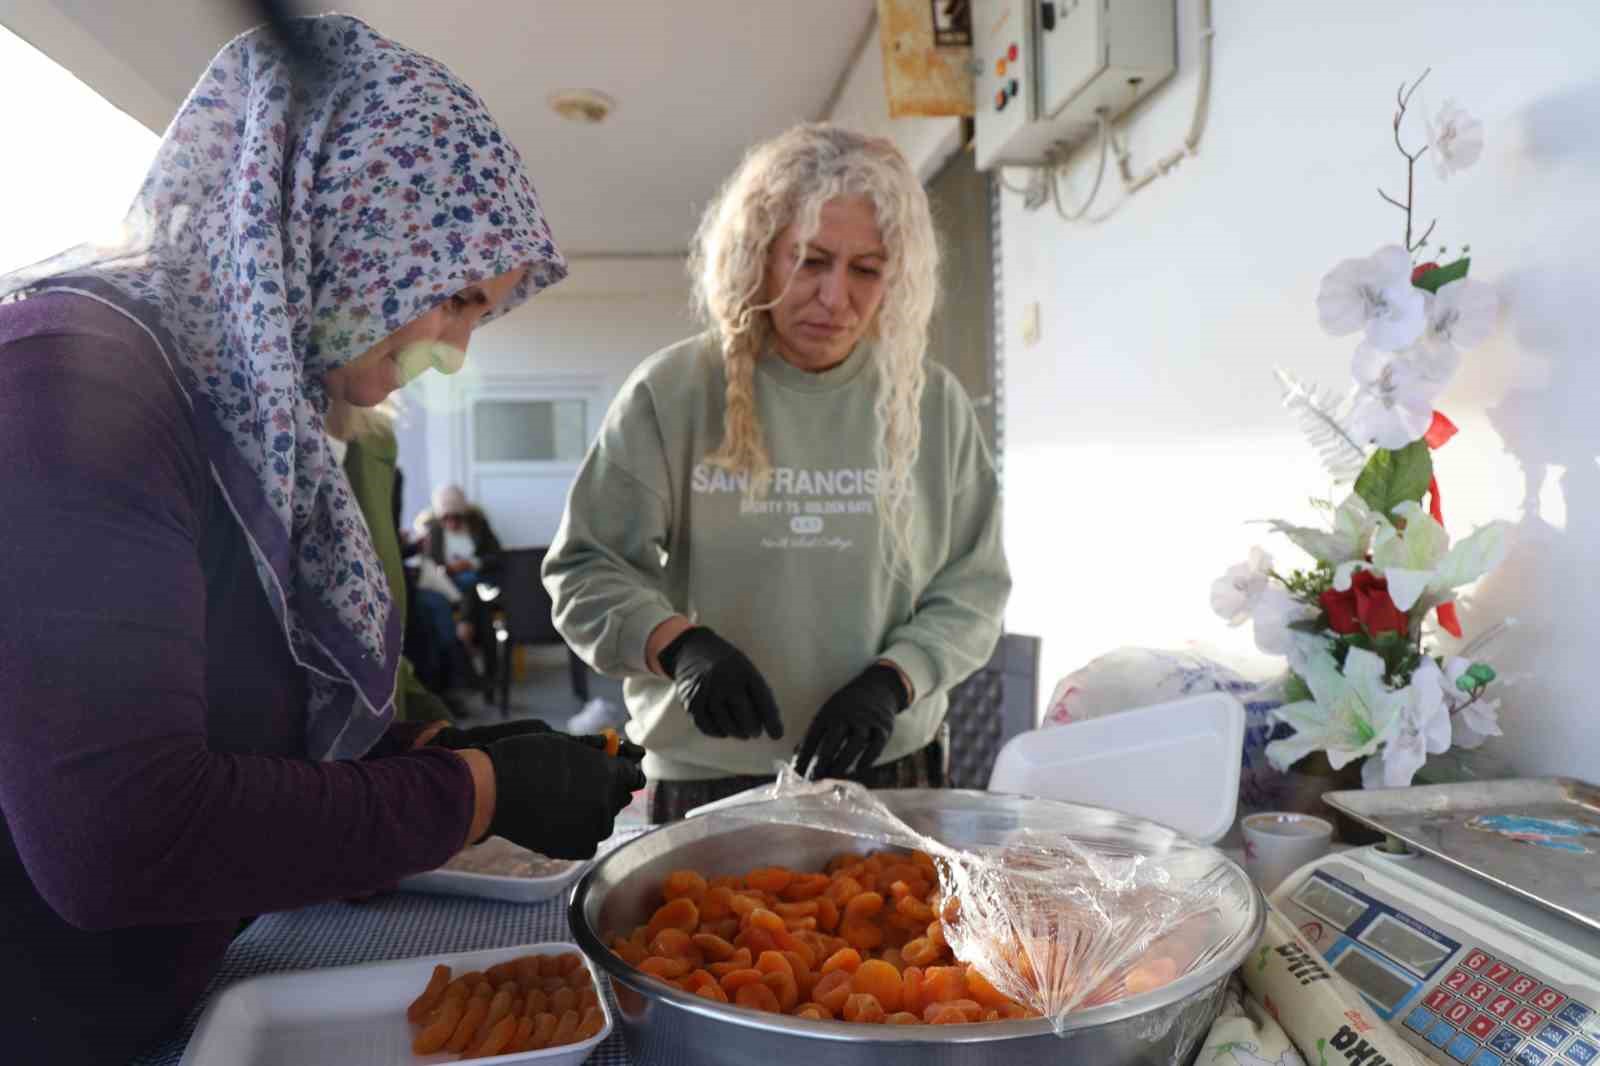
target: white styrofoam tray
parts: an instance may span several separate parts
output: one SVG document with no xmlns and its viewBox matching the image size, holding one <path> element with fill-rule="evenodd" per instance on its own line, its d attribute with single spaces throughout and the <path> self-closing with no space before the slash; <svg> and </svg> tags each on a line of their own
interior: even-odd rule
<svg viewBox="0 0 1600 1066">
<path fill-rule="evenodd" d="M 439 869 L 403 878 L 398 885 L 399 889 L 433 894 L 463 896 L 490 899 L 506 902 L 530 904 L 542 902 L 560 895 L 582 875 L 590 863 L 578 860 L 567 871 L 548 877 L 524 877 L 491 875 Z"/>
<path fill-rule="evenodd" d="M 1158 822 L 1208 844 L 1221 839 L 1232 827 L 1236 813 L 1242 757 L 1245 715 L 1242 705 L 1227 693 L 1216 692 L 1024 733 L 1007 742 L 997 757 L 988 789 L 1100 806 Z"/>
<path fill-rule="evenodd" d="M 436 964 L 448 964 L 457 976 L 527 955 L 582 954 L 575 944 L 554 942 L 247 978 L 223 990 L 206 1006 L 179 1066 L 421 1066 L 458 1061 L 458 1056 L 445 1053 L 419 1057 L 411 1049 L 414 1032 L 405 1010 L 425 988 Z M 600 1034 L 582 1042 L 561 1047 L 472 1060 L 488 1064 L 536 1063 L 540 1066 L 577 1066 L 612 1032 L 613 1020 L 599 972 L 588 958 L 583 958 L 599 995 L 605 1023 Z"/>
</svg>

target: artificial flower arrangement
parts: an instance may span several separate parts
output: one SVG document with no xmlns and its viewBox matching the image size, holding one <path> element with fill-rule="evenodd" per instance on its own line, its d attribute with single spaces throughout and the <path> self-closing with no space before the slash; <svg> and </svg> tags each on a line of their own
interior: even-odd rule
<svg viewBox="0 0 1600 1066">
<path fill-rule="evenodd" d="M 1212 585 L 1212 607 L 1231 625 L 1253 622 L 1255 642 L 1265 653 L 1287 657 L 1289 668 L 1276 718 L 1294 731 L 1267 744 L 1267 759 L 1280 771 L 1321 750 L 1335 771 L 1359 760 L 1364 787 L 1406 787 L 1430 754 L 1477 746 L 1499 733 L 1498 700 L 1488 695 L 1497 673 L 1477 656 L 1510 620 L 1446 657 L 1431 649 L 1437 630 L 1462 638 L 1454 597 L 1504 559 L 1510 526 L 1497 520 L 1453 545 L 1446 534 L 1431 454 L 1457 431 L 1434 406 L 1466 352 L 1494 330 L 1498 307 L 1494 287 L 1468 276 L 1469 248 L 1445 263 L 1447 248 L 1427 252 L 1434 225 L 1413 240 L 1413 207 L 1417 161 L 1429 153 L 1441 181 L 1470 166 L 1483 151 L 1482 124 L 1449 101 L 1427 127 L 1427 143 L 1411 152 L 1402 141 L 1402 121 L 1423 77 L 1399 90 L 1393 124 L 1395 144 L 1408 163 L 1405 200 L 1378 193 L 1405 214 L 1405 242 L 1338 264 L 1323 280 L 1317 301 L 1321 325 L 1332 336 L 1362 335 L 1352 361 L 1353 385 L 1343 396 L 1306 386 L 1279 370 L 1287 406 L 1296 412 L 1334 482 L 1354 482 L 1343 502 L 1318 501 L 1330 528 L 1308 528 L 1274 520 L 1268 525 L 1312 557 L 1311 567 L 1282 573 L 1260 547 Z"/>
</svg>

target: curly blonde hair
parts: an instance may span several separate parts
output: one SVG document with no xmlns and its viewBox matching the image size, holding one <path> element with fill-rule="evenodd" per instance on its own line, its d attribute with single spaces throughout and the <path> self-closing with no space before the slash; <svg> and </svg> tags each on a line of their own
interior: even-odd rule
<svg viewBox="0 0 1600 1066">
<path fill-rule="evenodd" d="M 926 193 L 903 155 L 886 139 L 869 137 L 826 123 L 802 124 L 752 149 L 704 213 L 689 258 L 697 309 L 720 339 L 726 381 L 724 438 L 707 460 L 747 479 L 751 493 L 764 492 L 772 470 L 754 394 L 754 367 L 771 339 L 770 303 L 760 303 L 770 249 L 779 232 L 794 224 L 797 258 L 818 231 L 823 204 L 838 197 L 865 196 L 871 201 L 888 255 L 883 300 L 865 336 L 881 369 L 875 407 L 880 428 L 875 452 L 882 486 L 877 502 L 889 535 L 884 542 L 892 563 L 910 558 L 911 476 L 920 445 L 920 405 L 926 379 L 925 356 L 929 321 L 937 299 L 939 250 Z"/>
</svg>

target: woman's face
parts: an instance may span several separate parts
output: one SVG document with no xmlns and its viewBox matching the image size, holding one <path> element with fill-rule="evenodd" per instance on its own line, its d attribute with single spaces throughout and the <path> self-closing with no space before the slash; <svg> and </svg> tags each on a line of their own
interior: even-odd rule
<svg viewBox="0 0 1600 1066">
<path fill-rule="evenodd" d="M 430 367 L 442 362 L 458 369 L 464 358 L 471 331 L 486 317 L 502 306 L 515 290 L 526 268 L 520 268 L 466 287 L 430 311 L 389 336 L 352 361 L 325 374 L 324 381 L 331 400 L 359 407 L 373 407 Z"/>
<path fill-rule="evenodd" d="M 777 349 L 787 363 L 817 373 L 843 362 L 872 324 L 884 294 L 888 257 L 871 200 L 863 195 L 830 199 L 821 209 L 819 231 L 799 253 L 793 224 L 780 232 L 769 250 L 761 302 L 769 305 Z"/>
</svg>

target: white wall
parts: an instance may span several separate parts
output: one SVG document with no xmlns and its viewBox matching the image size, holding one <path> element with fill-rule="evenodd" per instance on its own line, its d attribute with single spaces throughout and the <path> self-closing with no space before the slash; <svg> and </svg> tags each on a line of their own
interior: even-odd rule
<svg viewBox="0 0 1600 1066">
<path fill-rule="evenodd" d="M 433 487 L 465 476 L 468 460 L 453 424 L 452 397 L 475 378 L 503 379 L 507 376 L 540 375 L 560 388 L 593 381 L 598 402 L 590 417 L 591 439 L 605 410 L 628 375 L 643 358 L 697 330 L 689 308 L 688 281 L 682 258 L 616 258 L 576 257 L 568 278 L 474 335 L 466 369 L 452 380 L 431 373 L 407 390 L 407 409 L 400 428 L 401 463 L 406 477 L 402 513 L 406 524 L 426 506 Z M 571 480 L 562 478 L 531 483 L 524 515 L 490 515 L 491 521 L 510 527 L 518 544 L 547 543 L 555 527 L 547 515 L 558 515 Z"/>
<path fill-rule="evenodd" d="M 1174 646 L 1196 639 L 1243 651 L 1245 634 L 1227 630 L 1208 610 L 1208 583 L 1265 535 L 1246 520 L 1307 515 L 1303 500 L 1328 488 L 1289 417 L 1278 409 L 1274 365 L 1343 389 L 1353 344 L 1322 335 L 1313 305 L 1321 276 L 1338 261 L 1399 240 L 1401 213 L 1379 201 L 1374 187 L 1403 190 L 1405 170 L 1388 128 L 1396 86 L 1433 66 L 1421 96 L 1434 111 L 1451 95 L 1485 121 L 1488 145 L 1479 165 L 1443 186 L 1425 163 L 1418 171 L 1420 212 L 1447 245 L 1472 244 L 1475 276 L 1500 285 L 1506 307 L 1500 335 L 1473 353 L 1439 405 L 1463 430 L 1436 458 L 1448 526 L 1457 536 L 1496 516 L 1521 522 L 1519 547 L 1462 612 L 1468 635 L 1510 612 L 1524 623 L 1493 657 L 1522 680 L 1506 693 L 1506 754 L 1525 772 L 1591 774 L 1597 745 L 1591 675 L 1600 604 L 1587 594 L 1600 544 L 1600 419 L 1593 410 L 1600 380 L 1594 313 L 1600 227 L 1600 11 L 1591 0 L 1509 5 L 1489 0 L 1355 0 L 1338 6 L 1217 0 L 1212 119 L 1198 156 L 1144 190 L 1100 226 L 1074 227 L 1003 197 L 1007 545 L 1018 581 L 1008 625 L 1044 637 L 1044 684 L 1119 644 Z M 1135 167 L 1177 146 L 1188 124 L 1194 89 L 1193 0 L 1180 0 L 1182 73 L 1126 129 Z M 1022 316 L 1032 301 L 1042 305 L 1041 343 L 1022 345 Z"/>
</svg>

